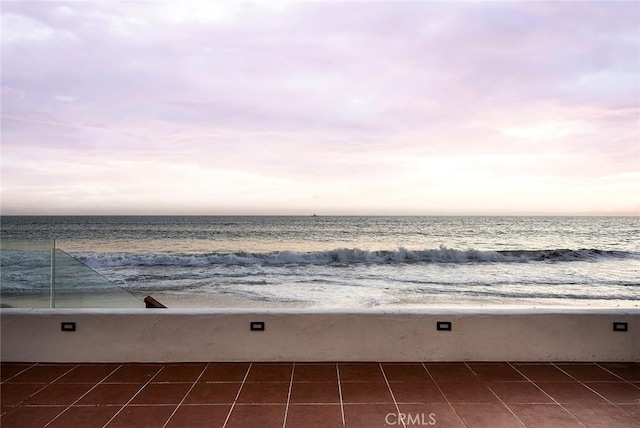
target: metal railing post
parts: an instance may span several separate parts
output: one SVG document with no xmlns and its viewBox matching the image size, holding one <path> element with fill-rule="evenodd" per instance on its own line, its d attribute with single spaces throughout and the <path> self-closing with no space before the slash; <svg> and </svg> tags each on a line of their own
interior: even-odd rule
<svg viewBox="0 0 640 428">
<path fill-rule="evenodd" d="M 55 238 L 53 241 L 53 247 L 51 250 L 51 267 L 50 290 L 50 308 L 55 308 L 55 272 L 56 268 L 55 255 L 55 248 L 56 250 L 55 242 Z"/>
</svg>

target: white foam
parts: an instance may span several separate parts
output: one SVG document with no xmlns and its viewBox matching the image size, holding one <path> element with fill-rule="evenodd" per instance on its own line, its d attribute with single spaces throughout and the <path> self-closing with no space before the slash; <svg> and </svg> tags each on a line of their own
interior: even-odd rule
<svg viewBox="0 0 640 428">
<path fill-rule="evenodd" d="M 638 254 L 627 252 L 591 249 L 519 250 L 483 251 L 472 249 L 462 250 L 440 246 L 439 248 L 422 250 L 410 250 L 403 248 L 387 251 L 372 251 L 355 248 L 341 248 L 328 251 L 305 252 L 287 251 L 264 253 L 237 252 L 229 253 L 170 253 L 166 252 L 128 253 L 100 253 L 86 252 L 73 254 L 77 259 L 93 268 L 131 266 L 197 266 L 220 265 L 276 265 L 299 264 L 335 264 L 368 263 L 373 264 L 426 262 L 427 263 L 477 263 L 488 262 L 507 263 L 518 262 L 522 263 L 546 261 L 575 261 L 594 260 L 600 258 L 640 258 Z"/>
</svg>

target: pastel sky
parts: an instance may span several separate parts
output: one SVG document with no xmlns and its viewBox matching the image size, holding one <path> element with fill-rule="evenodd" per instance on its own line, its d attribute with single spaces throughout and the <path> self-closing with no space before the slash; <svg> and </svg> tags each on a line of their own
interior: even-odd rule
<svg viewBox="0 0 640 428">
<path fill-rule="evenodd" d="M 2 214 L 313 214 L 640 214 L 640 2 L 369 2 L 179 1 L 169 2 L 22 2 L 2 2 L 2 164 Z"/>
</svg>

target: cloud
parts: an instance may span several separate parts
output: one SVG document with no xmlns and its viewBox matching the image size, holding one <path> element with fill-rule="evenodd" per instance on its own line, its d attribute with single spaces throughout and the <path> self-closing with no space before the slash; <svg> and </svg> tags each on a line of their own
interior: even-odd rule
<svg viewBox="0 0 640 428">
<path fill-rule="evenodd" d="M 639 50 L 640 6 L 635 2 L 436 3 L 432 2 L 318 2 L 264 3 L 211 2 L 167 3 L 93 2 L 64 3 L 4 2 L 2 22 L 3 211 L 29 206 L 36 210 L 43 194 L 65 191 L 68 210 L 108 209 L 119 201 L 133 211 L 138 191 L 136 212 L 168 212 L 179 206 L 214 214 L 230 203 L 235 209 L 256 212 L 278 208 L 297 213 L 316 199 L 294 195 L 323 195 L 323 206 L 343 211 L 387 210 L 385 203 L 396 204 L 401 212 L 472 212 L 481 193 L 497 211 L 513 211 L 509 204 L 517 186 L 504 185 L 509 179 L 540 195 L 574 193 L 581 198 L 535 198 L 528 211 L 579 211 L 611 202 L 619 209 L 640 204 L 632 185 L 639 167 Z M 599 192 L 597 200 L 585 190 L 592 179 L 618 183 L 620 191 Z M 212 199 L 206 197 L 214 182 L 231 191 Z M 46 198 L 45 212 L 60 210 L 55 199 Z M 243 176 L 265 185 L 242 187 Z M 482 182 L 482 192 L 471 187 Z M 131 186 L 132 182 L 157 184 Z"/>
</svg>

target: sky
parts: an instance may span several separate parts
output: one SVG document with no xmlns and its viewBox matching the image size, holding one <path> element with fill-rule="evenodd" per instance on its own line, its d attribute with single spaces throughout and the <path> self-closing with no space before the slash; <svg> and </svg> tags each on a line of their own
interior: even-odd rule
<svg viewBox="0 0 640 428">
<path fill-rule="evenodd" d="M 297 1 L 61 2 L 1 2 L 1 214 L 107 214 L 462 215 L 595 214 L 640 215 L 640 2 L 557 2 Z"/>
</svg>

